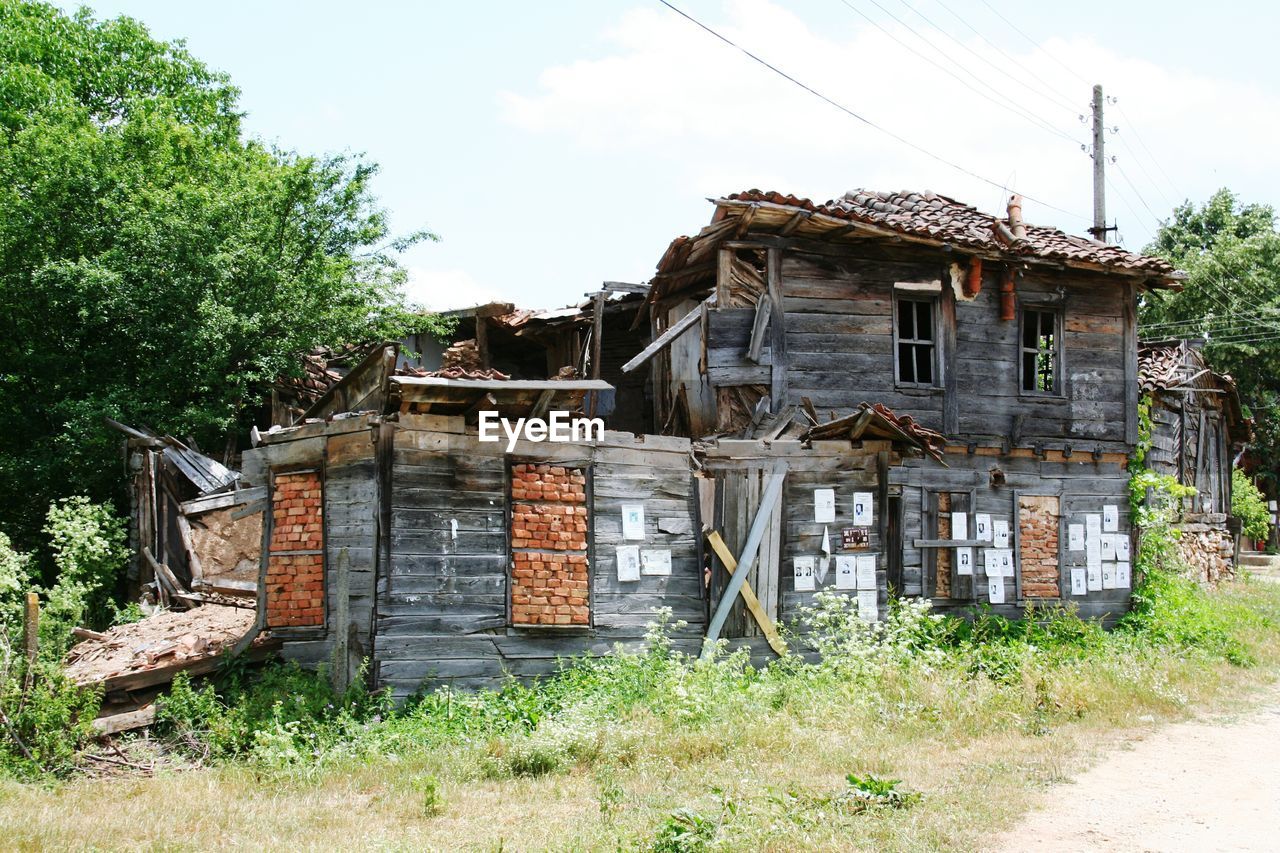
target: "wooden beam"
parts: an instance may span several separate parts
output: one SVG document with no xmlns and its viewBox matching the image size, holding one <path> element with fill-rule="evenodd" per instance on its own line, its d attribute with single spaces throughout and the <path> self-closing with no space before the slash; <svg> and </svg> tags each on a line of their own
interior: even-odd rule
<svg viewBox="0 0 1280 853">
<path fill-rule="evenodd" d="M 767 298 L 772 303 L 770 311 L 771 347 L 771 391 L 770 395 L 775 414 L 780 412 L 787 404 L 788 371 L 784 304 L 783 300 L 781 268 L 782 264 L 782 250 L 774 248 L 767 250 Z"/>
<path fill-rule="evenodd" d="M 601 378 L 601 364 L 603 318 L 605 302 L 605 293 L 602 291 L 595 296 L 593 307 L 591 365 L 591 378 L 597 380 Z"/>
<path fill-rule="evenodd" d="M 774 505 L 779 501 L 788 467 L 784 460 L 778 460 L 773 467 L 765 490 L 762 496 L 735 570 L 724 590 L 707 630 L 702 652 L 702 658 L 710 657 L 734 602 L 755 562 L 761 541 L 770 520 Z"/>
<path fill-rule="evenodd" d="M 766 294 L 762 294 L 758 300 L 749 342 L 746 354 L 746 358 L 759 365 L 765 338 L 765 333 L 768 328 L 772 312 L 773 300 Z"/>
<path fill-rule="evenodd" d="M 531 410 L 529 417 L 533 419 L 540 419 L 545 415 L 555 395 L 555 390 L 548 389 L 541 393 Z"/>
<path fill-rule="evenodd" d="M 733 235 L 735 239 L 740 239 L 746 235 L 753 220 L 756 214 L 759 209 L 759 205 L 752 203 L 738 216 L 738 223 Z"/>
<path fill-rule="evenodd" d="M 488 323 L 486 318 L 478 316 L 474 319 L 475 333 L 475 338 L 478 354 L 483 368 L 488 368 L 490 365 L 490 360 L 488 344 Z"/>
<path fill-rule="evenodd" d="M 701 310 L 694 309 L 679 319 L 642 351 L 621 367 L 623 373 L 630 372 L 646 362 L 653 356 L 671 344 L 682 333 L 701 320 Z M 714 294 L 702 303 L 712 308 L 716 301 L 716 294 Z"/>
<path fill-rule="evenodd" d="M 797 211 L 783 226 L 779 232 L 779 236 L 786 237 L 793 233 L 798 227 L 809 219 L 813 215 L 810 211 L 801 209 Z"/>
<path fill-rule="evenodd" d="M 744 580 L 742 585 L 741 594 L 748 609 L 756 620 L 764 634 L 771 648 L 780 656 L 787 654 L 787 646 L 778 633 L 774 623 L 760 603 L 749 582 Z M 708 542 L 730 575 L 734 574 L 737 568 L 737 561 L 723 540 L 718 531 L 706 527 L 704 532 Z"/>
</svg>

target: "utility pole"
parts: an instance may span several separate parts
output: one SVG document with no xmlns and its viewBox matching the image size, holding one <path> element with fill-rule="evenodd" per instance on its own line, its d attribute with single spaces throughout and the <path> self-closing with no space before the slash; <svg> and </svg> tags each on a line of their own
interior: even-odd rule
<svg viewBox="0 0 1280 853">
<path fill-rule="evenodd" d="M 1103 106 L 1104 102 L 1102 85 L 1093 86 L 1092 111 L 1093 147 L 1092 153 L 1093 163 L 1093 226 L 1088 230 L 1095 239 L 1108 243 L 1108 232 L 1115 229 L 1106 226 L 1105 195 L 1105 164 Z"/>
</svg>

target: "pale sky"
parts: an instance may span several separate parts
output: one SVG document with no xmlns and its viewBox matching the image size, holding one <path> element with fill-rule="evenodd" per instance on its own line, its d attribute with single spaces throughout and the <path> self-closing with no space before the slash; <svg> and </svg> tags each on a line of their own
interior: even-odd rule
<svg viewBox="0 0 1280 853">
<path fill-rule="evenodd" d="M 242 90 L 249 134 L 302 153 L 361 151 L 382 167 L 374 186 L 398 234 L 429 227 L 444 239 L 406 252 L 411 297 L 438 310 L 502 298 L 530 308 L 574 303 L 605 280 L 646 281 L 670 239 L 705 226 L 713 209 L 705 199 L 753 187 L 827 200 L 853 188 L 934 190 L 992 212 L 1002 211 L 1006 191 L 920 154 L 789 83 L 653 0 L 584 2 L 395 3 L 269 2 L 176 3 L 171 0 L 106 0 L 92 5 L 99 17 L 127 14 L 143 21 L 159 39 L 185 38 L 194 54 L 231 77 Z M 1246 200 L 1280 204 L 1280 84 L 1274 45 L 1280 10 L 1272 3 L 1015 3 L 1010 0 L 671 0 L 674 5 L 832 100 L 964 169 L 1059 208 L 1026 201 L 1026 219 L 1083 234 L 1092 210 L 1086 111 L 1095 81 L 1119 102 L 1107 106 L 1109 177 L 1108 210 L 1126 247 L 1141 248 L 1175 203 L 1229 186 Z"/>
</svg>

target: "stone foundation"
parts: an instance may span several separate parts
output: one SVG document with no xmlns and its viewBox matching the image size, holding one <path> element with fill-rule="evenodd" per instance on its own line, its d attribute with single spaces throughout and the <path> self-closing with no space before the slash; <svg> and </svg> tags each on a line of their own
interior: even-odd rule
<svg viewBox="0 0 1280 853">
<path fill-rule="evenodd" d="M 1235 577 L 1234 554 L 1234 538 L 1226 528 L 1226 514 L 1185 514 L 1181 522 L 1173 526 L 1182 532 L 1178 547 L 1182 558 L 1189 568 L 1190 576 L 1202 583 L 1212 584 Z"/>
</svg>

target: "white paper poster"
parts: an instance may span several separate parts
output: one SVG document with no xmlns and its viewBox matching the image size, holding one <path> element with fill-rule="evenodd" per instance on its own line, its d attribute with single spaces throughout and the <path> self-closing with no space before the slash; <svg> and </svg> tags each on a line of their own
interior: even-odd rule
<svg viewBox="0 0 1280 853">
<path fill-rule="evenodd" d="M 622 522 L 623 538 L 630 540 L 641 540 L 645 539 L 644 504 L 622 504 Z"/>
<path fill-rule="evenodd" d="M 646 575 L 670 575 L 672 570 L 672 552 L 668 549 L 655 549 L 653 550 L 642 550 L 640 556 L 642 573 Z"/>
<path fill-rule="evenodd" d="M 982 549 L 983 561 L 983 567 L 984 573 L 989 577 L 996 577 L 1000 576 L 1000 567 L 998 557 L 994 549 Z"/>
<path fill-rule="evenodd" d="M 1103 534 L 1101 537 L 1101 558 L 1104 562 L 1109 561 L 1113 561 L 1117 559 L 1116 552 L 1115 536 L 1112 534 Z"/>
<path fill-rule="evenodd" d="M 1004 591 L 1004 581 L 1002 577 L 990 578 L 988 584 L 989 602 L 993 604 L 1001 604 L 1005 602 Z"/>
<path fill-rule="evenodd" d="M 873 495 L 869 492 L 855 492 L 853 503 L 853 526 L 873 526 Z"/>
<path fill-rule="evenodd" d="M 1122 562 L 1126 562 L 1130 560 L 1130 539 L 1128 535 L 1122 534 L 1116 534 L 1114 538 L 1115 544 L 1116 559 Z"/>
<path fill-rule="evenodd" d="M 829 530 L 825 525 L 823 531 L 821 550 L 822 550 L 823 554 L 829 557 L 831 553 Z"/>
<path fill-rule="evenodd" d="M 1098 591 L 1102 589 L 1102 572 L 1100 564 L 1097 568 L 1089 567 L 1086 571 L 1087 591 Z"/>
<path fill-rule="evenodd" d="M 877 589 L 876 576 L 876 555 L 872 554 L 857 555 L 857 567 L 856 571 L 857 581 L 858 590 L 873 590 Z"/>
<path fill-rule="evenodd" d="M 815 515 L 814 522 L 826 524 L 835 522 L 835 489 L 815 489 L 814 494 Z"/>
<path fill-rule="evenodd" d="M 1069 550 L 1074 552 L 1085 551 L 1085 529 L 1083 524 L 1072 523 L 1068 525 Z"/>
<path fill-rule="evenodd" d="M 1014 562 L 1012 549 L 998 549 L 998 562 L 1000 569 L 1000 573 L 1002 577 L 1014 577 Z"/>
<path fill-rule="evenodd" d="M 1115 563 L 1103 563 L 1102 570 L 1102 589 L 1113 589 L 1116 587 L 1115 570 Z"/>
<path fill-rule="evenodd" d="M 1115 580 L 1115 584 L 1116 588 L 1127 589 L 1131 587 L 1130 568 L 1130 563 L 1126 561 L 1116 563 Z"/>
<path fill-rule="evenodd" d="M 836 565 L 835 588 L 841 590 L 853 590 L 857 588 L 856 575 L 856 565 L 857 559 L 855 555 L 837 555 L 835 559 Z"/>
<path fill-rule="evenodd" d="M 1101 515 L 1097 514 L 1086 514 L 1085 518 L 1086 532 L 1086 539 L 1089 540 L 1097 539 L 1101 533 L 1102 521 Z"/>
<path fill-rule="evenodd" d="M 1086 545 L 1086 566 L 1091 570 L 1095 569 L 1100 570 L 1102 561 L 1101 554 L 1101 542 L 1096 538 L 1087 540 Z"/>
<path fill-rule="evenodd" d="M 1117 505 L 1105 505 L 1103 511 L 1102 530 L 1105 532 L 1118 532 L 1118 527 L 1119 512 Z"/>
<path fill-rule="evenodd" d="M 639 581 L 641 568 L 639 546 L 633 545 L 618 545 L 616 549 L 617 573 L 619 582 Z"/>
<path fill-rule="evenodd" d="M 859 617 L 868 622 L 873 622 L 878 620 L 878 593 L 875 589 L 857 592 L 858 608 Z"/>
<path fill-rule="evenodd" d="M 1071 571 L 1071 596 L 1082 596 L 1087 594 L 1087 585 L 1086 570 L 1081 568 L 1073 568 Z"/>
<path fill-rule="evenodd" d="M 993 543 L 995 547 L 1003 549 L 1009 547 L 1010 535 L 1008 519 L 998 518 L 993 520 L 992 524 L 993 534 Z"/>
<path fill-rule="evenodd" d="M 992 520 L 990 514 L 980 513 L 975 515 L 975 527 L 974 540 L 987 542 L 992 540 Z"/>
<path fill-rule="evenodd" d="M 972 547 L 964 546 L 955 549 L 955 558 L 957 570 L 957 574 L 961 576 L 971 576 L 973 573 L 973 551 Z"/>
<path fill-rule="evenodd" d="M 964 540 L 968 538 L 968 520 L 967 513 L 963 512 L 951 512 L 951 538 L 954 540 Z"/>
<path fill-rule="evenodd" d="M 794 590 L 799 591 L 815 591 L 815 558 L 811 556 L 795 557 L 793 562 L 794 578 Z"/>
<path fill-rule="evenodd" d="M 817 562 L 816 578 L 817 584 L 825 584 L 830 567 L 831 560 L 830 556 L 825 555 L 818 557 Z"/>
</svg>

